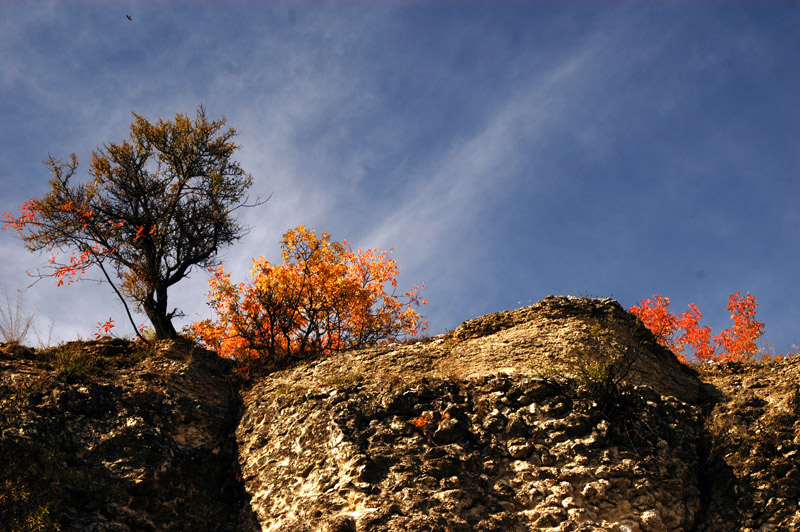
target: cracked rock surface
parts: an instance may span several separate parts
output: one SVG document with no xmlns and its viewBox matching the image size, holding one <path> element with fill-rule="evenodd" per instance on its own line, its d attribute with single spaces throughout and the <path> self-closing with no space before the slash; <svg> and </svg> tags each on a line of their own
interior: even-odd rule
<svg viewBox="0 0 800 532">
<path fill-rule="evenodd" d="M 653 398 L 638 405 L 640 419 L 626 427 L 631 437 L 604 419 L 589 396 L 547 380 L 495 374 L 459 382 L 426 379 L 387 391 L 361 384 L 282 395 L 250 404 L 237 432 L 245 484 L 264 530 L 412 530 L 596 530 L 627 526 L 634 530 L 687 530 L 699 509 L 697 445 L 701 435 L 698 410 L 669 398 Z"/>
<path fill-rule="evenodd" d="M 465 322 L 453 332 L 422 341 L 339 353 L 242 383 L 229 362 L 188 344 L 169 343 L 142 354 L 135 344 L 121 340 L 76 343 L 44 352 L 6 344 L 0 351 L 0 531 L 23 530 L 15 515 L 46 524 L 38 530 L 141 531 L 562 531 L 800 531 L 800 358 L 739 364 L 681 365 L 635 318 L 610 299 L 550 297 L 530 307 L 493 314 Z"/>
<path fill-rule="evenodd" d="M 799 360 L 737 365 L 715 364 L 694 368 L 682 364 L 614 301 L 552 296 L 531 307 L 489 315 L 466 322 L 450 334 L 423 342 L 343 353 L 276 373 L 243 393 L 244 413 L 236 433 L 244 482 L 261 530 L 433 530 L 611 530 L 615 531 L 800 530 L 795 455 L 800 436 L 798 417 Z M 595 381 L 603 362 L 620 356 L 629 359 L 615 395 Z M 750 435 L 755 446 L 722 430 Z"/>
</svg>

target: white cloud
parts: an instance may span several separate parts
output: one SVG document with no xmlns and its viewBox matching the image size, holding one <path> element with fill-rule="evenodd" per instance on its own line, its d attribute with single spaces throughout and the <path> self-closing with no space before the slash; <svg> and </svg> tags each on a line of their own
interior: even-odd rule
<svg viewBox="0 0 800 532">
<path fill-rule="evenodd" d="M 671 274 L 651 242 L 653 235 L 668 238 L 675 264 L 690 263 L 687 242 L 705 242 L 723 227 L 753 245 L 754 239 L 724 206 L 739 198 L 732 186 L 718 188 L 717 181 L 758 172 L 759 183 L 771 182 L 760 197 L 777 218 L 797 222 L 776 184 L 796 161 L 785 154 L 792 130 L 771 107 L 788 102 L 790 71 L 779 56 L 787 37 L 759 21 L 714 16 L 714 6 L 576 6 L 548 9 L 523 5 L 478 16 L 467 8 L 440 9 L 399 3 L 377 6 L 299 5 L 296 24 L 290 27 L 285 6 L 142 4 L 129 24 L 115 5 L 51 3 L 5 5 L 6 18 L 0 21 L 0 83 L 8 97 L 0 107 L 7 117 L 0 156 L 3 191 L 13 204 L 46 189 L 42 158 L 77 152 L 85 169 L 92 148 L 127 137 L 131 109 L 153 119 L 193 111 L 202 101 L 212 117 L 224 114 L 240 133 L 240 162 L 256 179 L 252 194 L 273 197 L 266 205 L 240 213 L 253 232 L 220 255 L 234 275 L 243 279 L 253 256 L 278 257 L 278 243 L 284 230 L 302 223 L 365 247 L 395 248 L 404 281 L 429 280 L 432 312 L 441 326 L 455 325 L 452 320 L 567 285 L 580 290 L 617 283 L 647 285 L 647 276 Z M 106 288 L 60 289 L 41 283 L 30 292 L 71 327 L 88 337 L 94 324 L 114 312 L 119 324 L 125 316 Z M 24 283 L 24 269 L 40 261 L 3 235 L 3 285 Z M 170 295 L 187 313 L 204 312 L 205 274 L 197 272 Z M 704 186 L 718 197 L 696 221 L 686 216 L 700 202 Z M 750 261 L 727 273 L 735 278 L 754 263 Z M 701 257 L 733 260 L 705 249 Z M 765 109 L 776 116 L 760 122 Z M 774 215 L 761 213 L 767 225 Z"/>
</svg>

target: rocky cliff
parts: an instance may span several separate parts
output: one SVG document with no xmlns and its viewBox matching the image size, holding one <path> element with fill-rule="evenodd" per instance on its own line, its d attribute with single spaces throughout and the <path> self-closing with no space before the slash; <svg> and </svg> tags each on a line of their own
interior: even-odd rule
<svg viewBox="0 0 800 532">
<path fill-rule="evenodd" d="M 126 341 L 116 340 L 84 343 L 77 342 L 37 353 L 22 347 L 4 346 L 0 359 L 2 384 L 0 404 L 2 475 L 0 502 L 0 530 L 128 531 L 133 530 L 236 530 L 236 518 L 242 505 L 242 489 L 235 476 L 238 469 L 234 433 L 240 405 L 228 364 L 214 354 L 179 344 L 166 344 L 151 352 Z"/>
<path fill-rule="evenodd" d="M 465 323 L 451 333 L 422 341 L 348 352 L 305 363 L 245 383 L 236 377 L 231 364 L 206 351 L 179 342 L 146 350 L 121 340 L 74 344 L 40 352 L 5 345 L 0 356 L 0 449 L 3 459 L 0 499 L 0 530 L 30 530 L 445 531 L 584 530 L 657 531 L 800 530 L 800 467 L 796 464 L 800 438 L 800 359 L 747 364 L 682 365 L 615 301 L 552 296 L 531 307 L 489 315 Z"/>
</svg>

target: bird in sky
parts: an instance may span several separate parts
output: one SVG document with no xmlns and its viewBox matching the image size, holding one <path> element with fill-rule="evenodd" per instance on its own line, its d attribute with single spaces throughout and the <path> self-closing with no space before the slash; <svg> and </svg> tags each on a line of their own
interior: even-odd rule
<svg viewBox="0 0 800 532">
<path fill-rule="evenodd" d="M 132 17 L 130 15 L 126 14 L 126 16 L 127 20 L 132 21 Z"/>
</svg>

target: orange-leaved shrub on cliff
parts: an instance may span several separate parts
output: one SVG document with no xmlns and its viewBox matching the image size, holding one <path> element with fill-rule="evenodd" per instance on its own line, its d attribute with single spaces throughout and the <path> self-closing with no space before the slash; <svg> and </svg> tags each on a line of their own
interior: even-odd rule
<svg viewBox="0 0 800 532">
<path fill-rule="evenodd" d="M 681 361 L 686 361 L 685 345 L 690 347 L 695 358 L 700 361 L 741 361 L 752 360 L 758 350 L 755 340 L 761 335 L 764 324 L 755 320 L 755 315 L 758 304 L 756 298 L 749 293 L 745 296 L 741 296 L 740 291 L 730 295 L 727 308 L 731 313 L 733 326 L 712 337 L 708 326 L 699 326 L 699 320 L 703 317 L 694 303 L 689 305 L 689 310 L 680 315 L 668 311 L 669 299 L 655 294 L 652 299 L 642 300 L 639 306 L 634 306 L 629 310 L 639 318 L 654 335 L 659 343 L 671 349 Z"/>
<path fill-rule="evenodd" d="M 427 303 L 419 294 L 420 288 L 415 285 L 402 300 L 396 295 L 398 265 L 386 252 L 373 249 L 353 251 L 346 242 L 331 241 L 329 233 L 317 234 L 301 226 L 286 232 L 282 241 L 282 264 L 275 265 L 261 257 L 253 260 L 250 283 L 235 283 L 220 265 L 210 280 L 209 304 L 216 313 L 217 319 L 197 322 L 190 326 L 197 338 L 223 356 L 244 360 L 255 359 L 270 365 L 279 365 L 291 357 L 303 357 L 312 354 L 324 354 L 348 348 L 396 341 L 424 330 L 425 323 L 414 307 Z"/>
</svg>

